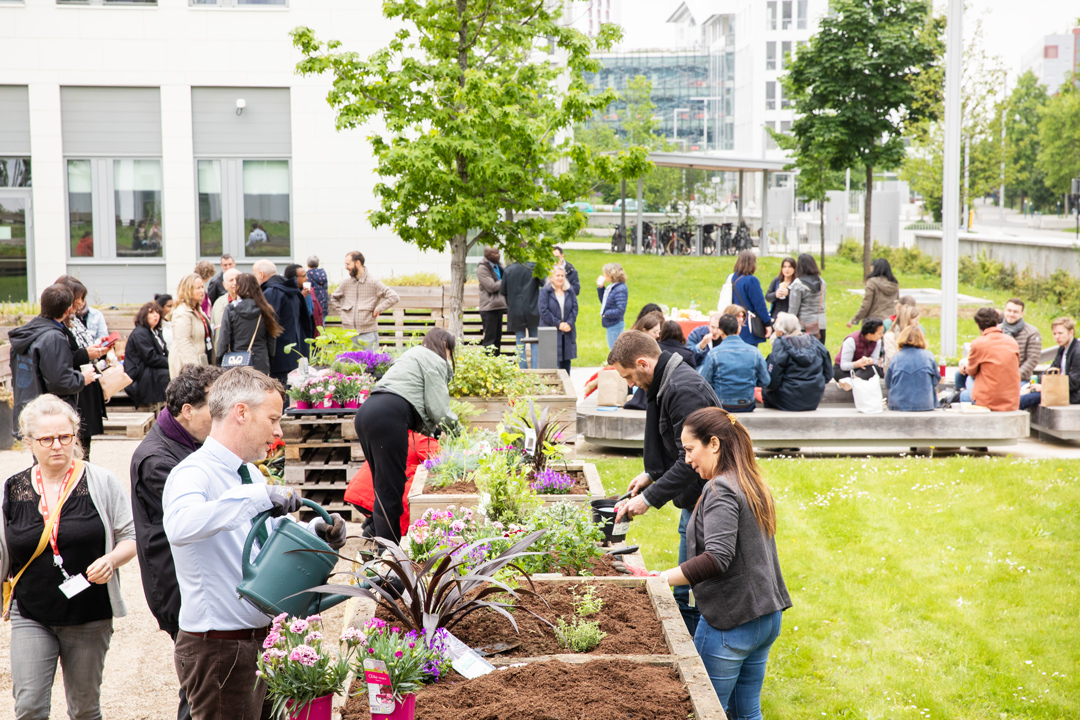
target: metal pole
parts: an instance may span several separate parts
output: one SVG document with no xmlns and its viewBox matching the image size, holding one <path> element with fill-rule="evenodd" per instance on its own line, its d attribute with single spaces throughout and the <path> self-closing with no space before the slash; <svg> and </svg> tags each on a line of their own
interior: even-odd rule
<svg viewBox="0 0 1080 720">
<path fill-rule="evenodd" d="M 635 248 L 635 253 L 641 255 L 643 246 L 643 180 L 640 176 L 637 180 L 637 234 Z"/>
<path fill-rule="evenodd" d="M 1005 196 L 1006 153 L 1006 126 L 1007 104 L 1002 111 L 1001 146 L 1002 155 L 1001 168 L 1001 181 L 999 198 L 1000 220 L 1001 225 L 1004 226 L 1005 222 L 1005 210 L 1004 206 Z"/>
<path fill-rule="evenodd" d="M 968 233 L 971 229 L 970 222 L 970 216 L 969 179 L 970 157 L 970 136 L 964 138 L 964 170 L 963 201 L 962 205 L 963 211 L 963 219 L 961 224 Z"/>
<path fill-rule="evenodd" d="M 683 112 L 687 112 L 690 110 L 687 108 L 674 108 L 673 111 L 673 144 L 678 144 L 677 127 L 677 121 L 678 113 Z"/>
<path fill-rule="evenodd" d="M 945 95 L 945 121 L 943 191 L 943 223 L 941 276 L 942 280 L 941 353 L 947 357 L 955 357 L 957 348 L 958 276 L 958 226 L 956 222 L 959 202 L 959 175 L 961 120 L 961 93 L 963 38 L 962 34 L 963 0 L 949 0 L 947 24 L 947 49 Z"/>
<path fill-rule="evenodd" d="M 763 195 L 761 205 L 762 220 L 761 231 L 761 241 L 759 249 L 759 256 L 764 257 L 769 255 L 768 219 L 767 215 L 768 205 L 767 207 L 769 171 L 763 169 Z"/>
<path fill-rule="evenodd" d="M 626 246 L 628 239 L 628 230 L 626 222 L 626 179 L 624 176 L 621 180 L 620 219 L 622 235 L 622 240 L 621 247 L 618 248 L 620 252 L 625 252 Z"/>
<path fill-rule="evenodd" d="M 744 170 L 740 169 L 738 172 L 738 222 L 740 225 L 743 220 L 744 197 L 743 193 L 744 185 Z"/>
</svg>

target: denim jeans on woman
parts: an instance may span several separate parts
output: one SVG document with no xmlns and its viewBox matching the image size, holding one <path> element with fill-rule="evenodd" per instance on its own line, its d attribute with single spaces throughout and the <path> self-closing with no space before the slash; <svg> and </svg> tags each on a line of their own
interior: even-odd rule
<svg viewBox="0 0 1080 720">
<path fill-rule="evenodd" d="M 609 350 L 613 347 L 618 337 L 625 329 L 625 322 L 620 322 L 606 329 L 606 337 Z"/>
<path fill-rule="evenodd" d="M 757 720 L 761 718 L 760 699 L 769 651 L 780 632 L 782 611 L 778 610 L 727 630 L 718 630 L 704 621 L 698 623 L 694 643 L 703 661 L 715 691 L 730 720 Z"/>
<path fill-rule="evenodd" d="M 20 720 L 46 720 L 50 717 L 52 692 L 58 659 L 62 667 L 68 715 L 72 720 L 101 720 L 100 693 L 105 659 L 113 631 L 113 620 L 109 619 L 70 626 L 45 626 L 18 613 L 18 603 L 14 600 L 11 610 L 11 657 L 12 693 L 15 700 L 15 716 Z"/>
<path fill-rule="evenodd" d="M 690 603 L 690 585 L 681 585 L 673 587 L 673 594 L 689 634 L 693 637 L 700 622 L 700 613 L 697 608 Z M 686 531 L 689 520 L 692 514 L 692 509 L 682 509 L 678 530 L 680 538 L 678 553 L 678 565 L 687 561 L 687 550 Z"/>
</svg>

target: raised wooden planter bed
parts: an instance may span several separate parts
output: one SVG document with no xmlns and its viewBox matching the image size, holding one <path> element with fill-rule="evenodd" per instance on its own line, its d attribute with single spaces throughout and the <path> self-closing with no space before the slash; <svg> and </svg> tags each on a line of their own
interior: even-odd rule
<svg viewBox="0 0 1080 720">
<path fill-rule="evenodd" d="M 577 395 L 569 376 L 564 370 L 533 370 L 529 369 L 524 371 L 545 383 L 550 389 L 548 394 L 521 397 L 518 401 L 526 403 L 531 400 L 539 413 L 546 406 L 549 410 L 549 417 L 556 418 L 565 425 L 564 436 L 567 440 L 577 434 Z M 503 396 L 495 397 L 486 397 L 464 396 L 456 399 L 473 405 L 480 413 L 470 419 L 473 427 L 491 430 L 495 430 L 511 407 L 509 399 Z"/>
<path fill-rule="evenodd" d="M 416 519 L 429 509 L 444 509 L 448 506 L 476 508 L 479 503 L 479 495 L 474 493 L 470 494 L 437 494 L 425 492 L 428 474 L 426 469 L 421 466 L 417 470 L 410 491 L 409 499 L 410 517 Z M 569 472 L 578 471 L 584 473 L 589 489 L 588 494 L 567 495 L 539 495 L 548 505 L 566 501 L 583 503 L 606 496 L 601 480 L 594 464 L 588 463 L 551 464 L 554 469 Z"/>
</svg>

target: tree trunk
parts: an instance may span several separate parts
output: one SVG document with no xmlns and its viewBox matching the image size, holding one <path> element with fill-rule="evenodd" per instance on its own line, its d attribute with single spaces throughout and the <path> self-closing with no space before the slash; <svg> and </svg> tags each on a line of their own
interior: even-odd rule
<svg viewBox="0 0 1080 720">
<path fill-rule="evenodd" d="M 468 247 L 465 234 L 457 234 L 452 237 L 450 245 L 451 249 L 450 307 L 447 329 L 457 338 L 462 338 L 463 332 L 463 299 L 466 276 L 466 258 Z"/>
<path fill-rule="evenodd" d="M 871 225 L 871 208 L 873 177 L 873 167 L 867 164 L 866 169 L 866 189 L 864 213 L 864 236 L 863 261 L 864 279 L 869 276 L 871 268 L 872 242 Z"/>
<path fill-rule="evenodd" d="M 821 245 L 820 250 L 820 255 L 821 259 L 820 268 L 823 272 L 825 268 L 825 234 L 825 201 L 823 200 L 819 203 L 820 221 L 820 241 Z"/>
</svg>

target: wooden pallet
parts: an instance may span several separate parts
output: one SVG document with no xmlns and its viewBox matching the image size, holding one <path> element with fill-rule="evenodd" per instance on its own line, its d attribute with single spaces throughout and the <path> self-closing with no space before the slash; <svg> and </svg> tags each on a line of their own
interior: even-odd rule
<svg viewBox="0 0 1080 720">
<path fill-rule="evenodd" d="M 103 420 L 104 430 L 103 434 L 113 436 L 122 436 L 133 439 L 142 439 L 151 428 L 155 420 L 155 416 L 148 412 L 110 412 L 109 417 Z"/>
<path fill-rule="evenodd" d="M 308 413 L 297 415 L 286 415 L 282 420 L 282 431 L 286 443 L 285 456 L 284 480 L 287 485 L 298 487 L 303 497 L 318 503 L 329 512 L 337 512 L 351 522 L 363 521 L 363 515 L 343 499 L 349 482 L 363 464 L 363 455 L 355 433 L 352 412 L 347 413 L 330 411 L 325 413 Z M 301 520 L 307 520 L 314 516 L 311 511 L 302 511 Z"/>
</svg>

